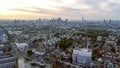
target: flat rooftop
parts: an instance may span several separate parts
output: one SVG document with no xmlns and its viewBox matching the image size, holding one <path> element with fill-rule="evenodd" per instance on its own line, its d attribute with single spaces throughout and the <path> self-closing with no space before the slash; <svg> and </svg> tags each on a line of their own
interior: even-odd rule
<svg viewBox="0 0 120 68">
<path fill-rule="evenodd" d="M 92 52 L 92 49 L 82 48 L 74 48 L 74 50 L 84 51 L 88 52 Z"/>
</svg>

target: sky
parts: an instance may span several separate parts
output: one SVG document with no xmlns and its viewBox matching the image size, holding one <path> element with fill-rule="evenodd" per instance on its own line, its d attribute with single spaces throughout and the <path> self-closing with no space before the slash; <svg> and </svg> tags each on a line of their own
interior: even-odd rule
<svg viewBox="0 0 120 68">
<path fill-rule="evenodd" d="M 0 0 L 0 19 L 28 19 L 45 18 L 54 18 L 52 17 L 56 18 L 58 17 L 72 19 L 81 19 L 82 16 L 86 18 L 87 19 L 95 19 L 93 20 L 98 19 L 120 19 L 120 0 Z"/>
</svg>

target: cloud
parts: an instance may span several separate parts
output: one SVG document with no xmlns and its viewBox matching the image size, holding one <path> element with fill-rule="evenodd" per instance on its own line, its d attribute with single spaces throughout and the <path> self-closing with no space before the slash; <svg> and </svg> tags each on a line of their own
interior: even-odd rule
<svg viewBox="0 0 120 68">
<path fill-rule="evenodd" d="M 46 9 L 35 7 L 34 8 L 28 9 L 20 9 L 22 8 L 16 9 L 8 9 L 11 10 L 21 12 L 31 13 L 34 14 L 39 14 L 37 15 L 41 14 L 49 16 L 51 16 L 55 17 L 56 16 L 60 17 L 69 16 L 73 16 L 73 15 L 68 13 L 58 12 L 52 10 Z"/>
<path fill-rule="evenodd" d="M 119 8 L 120 4 L 120 1 L 118 0 L 30 0 L 32 1 L 27 0 L 23 0 L 17 1 L 19 0 L 14 0 L 12 1 L 16 1 L 17 5 L 18 6 L 14 5 L 15 6 L 17 7 L 7 8 L 7 10 L 19 12 L 23 12 L 36 14 L 40 15 L 39 14 L 47 15 L 53 17 L 58 17 L 63 16 L 61 17 L 75 18 L 79 18 L 83 16 L 84 16 L 91 19 L 103 19 L 103 17 L 106 18 L 115 18 L 119 19 L 120 17 L 120 12 L 119 14 L 120 10 Z"/>
</svg>

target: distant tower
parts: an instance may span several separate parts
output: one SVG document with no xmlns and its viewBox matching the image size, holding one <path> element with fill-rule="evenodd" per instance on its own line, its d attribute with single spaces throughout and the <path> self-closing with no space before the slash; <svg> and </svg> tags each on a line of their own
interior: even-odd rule
<svg viewBox="0 0 120 68">
<path fill-rule="evenodd" d="M 82 17 L 81 20 L 82 23 L 84 23 L 84 17 Z"/>
<path fill-rule="evenodd" d="M 69 22 L 68 21 L 68 19 L 65 19 L 65 23 Z"/>
<path fill-rule="evenodd" d="M 112 22 L 111 18 L 109 21 L 110 25 Z"/>
<path fill-rule="evenodd" d="M 40 21 L 38 22 L 41 22 L 41 18 L 37 19 Z"/>
<path fill-rule="evenodd" d="M 106 27 L 107 25 L 108 27 L 107 21 L 106 23 L 106 19 L 103 20 L 103 21 Z"/>
<path fill-rule="evenodd" d="M 103 22 L 106 24 L 106 21 L 105 18 Z"/>
</svg>

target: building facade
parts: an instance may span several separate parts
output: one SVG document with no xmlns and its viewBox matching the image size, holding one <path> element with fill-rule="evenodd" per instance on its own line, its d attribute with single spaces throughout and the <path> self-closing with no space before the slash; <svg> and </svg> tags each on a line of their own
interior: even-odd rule
<svg viewBox="0 0 120 68">
<path fill-rule="evenodd" d="M 90 62 L 92 61 L 92 50 L 88 49 L 83 49 L 85 48 L 81 49 L 78 48 L 73 50 L 72 59 L 72 63 L 75 64 L 79 64 L 83 65 L 90 66 Z"/>
</svg>

